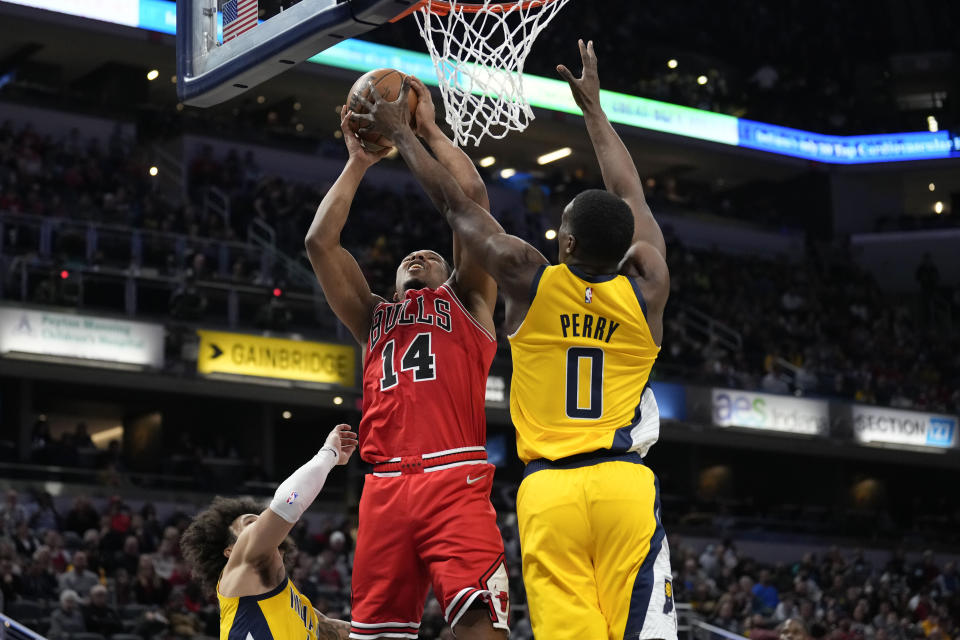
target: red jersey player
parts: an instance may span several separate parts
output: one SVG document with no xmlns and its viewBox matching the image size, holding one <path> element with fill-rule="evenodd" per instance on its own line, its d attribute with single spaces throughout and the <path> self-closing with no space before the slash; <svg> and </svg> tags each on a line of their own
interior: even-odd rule
<svg viewBox="0 0 960 640">
<path fill-rule="evenodd" d="M 344 170 L 323 199 L 306 238 L 307 252 L 329 304 L 360 344 L 363 352 L 363 416 L 359 427 L 361 459 L 373 464 L 373 473 L 367 475 L 360 504 L 358 537 L 354 562 L 351 639 L 417 638 L 428 587 L 432 586 L 448 622 L 460 640 L 506 638 L 509 594 L 502 541 L 489 498 L 495 468 L 486 462 L 484 401 L 487 374 L 497 348 L 492 315 L 496 299 L 496 284 L 454 238 L 453 269 L 439 254 L 428 250 L 415 251 L 403 259 L 396 273 L 396 291 L 391 302 L 372 293 L 354 258 L 339 243 L 354 195 L 366 170 L 386 154 L 366 152 L 348 126 L 348 111 L 343 107 L 341 127 L 350 156 Z M 435 122 L 435 112 L 426 86 L 412 79 L 420 100 L 416 115 L 419 133 L 475 202 L 489 210 L 486 190 L 470 159 L 447 139 Z"/>
</svg>

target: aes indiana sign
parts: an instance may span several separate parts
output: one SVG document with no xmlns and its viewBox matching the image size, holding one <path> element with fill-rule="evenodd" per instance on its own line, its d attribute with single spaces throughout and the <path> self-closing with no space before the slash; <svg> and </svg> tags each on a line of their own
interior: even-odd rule
<svg viewBox="0 0 960 640">
<path fill-rule="evenodd" d="M 956 416 L 934 414 L 862 405 L 852 405 L 852 415 L 855 439 L 859 442 L 865 444 L 879 443 L 893 445 L 905 445 L 911 447 L 944 449 L 957 447 L 958 420 Z"/>
<path fill-rule="evenodd" d="M 766 431 L 812 436 L 827 436 L 829 422 L 829 406 L 827 401 L 726 389 L 712 389 L 712 421 L 715 426 L 748 428 Z"/>
</svg>

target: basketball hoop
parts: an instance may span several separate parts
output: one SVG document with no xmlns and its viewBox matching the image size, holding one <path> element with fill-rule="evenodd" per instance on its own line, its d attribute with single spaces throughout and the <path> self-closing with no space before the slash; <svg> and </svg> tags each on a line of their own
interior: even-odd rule
<svg viewBox="0 0 960 640">
<path fill-rule="evenodd" d="M 471 141 L 477 147 L 482 137 L 503 138 L 511 131 L 523 131 L 535 117 L 524 93 L 523 66 L 534 41 L 556 14 L 570 0 L 516 0 L 505 2 L 482 0 L 473 3 L 456 0 L 422 0 L 395 20 L 413 12 L 434 64 L 445 108 L 445 119 L 453 129 L 455 145 L 462 146 Z"/>
</svg>

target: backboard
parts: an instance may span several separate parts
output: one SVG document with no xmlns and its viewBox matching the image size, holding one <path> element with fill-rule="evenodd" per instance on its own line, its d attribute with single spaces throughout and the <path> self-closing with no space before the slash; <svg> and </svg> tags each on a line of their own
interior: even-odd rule
<svg viewBox="0 0 960 640">
<path fill-rule="evenodd" d="M 179 98 L 185 105 L 208 107 L 226 101 L 304 61 L 308 58 L 344 40 L 377 28 L 408 9 L 417 0 L 301 0 L 264 21 L 256 20 L 257 0 L 177 0 L 177 73 Z M 225 20 L 232 25 L 226 42 L 221 41 L 221 25 Z"/>
</svg>

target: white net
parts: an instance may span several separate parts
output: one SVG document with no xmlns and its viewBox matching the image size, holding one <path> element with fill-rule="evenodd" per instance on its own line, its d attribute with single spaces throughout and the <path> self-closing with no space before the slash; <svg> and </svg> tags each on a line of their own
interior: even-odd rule
<svg viewBox="0 0 960 640">
<path fill-rule="evenodd" d="M 461 147 L 471 141 L 476 147 L 484 136 L 502 138 L 512 131 L 523 131 L 535 117 L 524 92 L 523 65 L 536 38 L 568 0 L 543 0 L 504 2 L 483 1 L 482 8 L 477 12 L 463 10 L 465 5 L 476 7 L 477 3 L 430 0 L 416 12 L 417 22 L 435 66 L 445 108 L 445 119 L 454 131 L 454 143 Z"/>
</svg>

